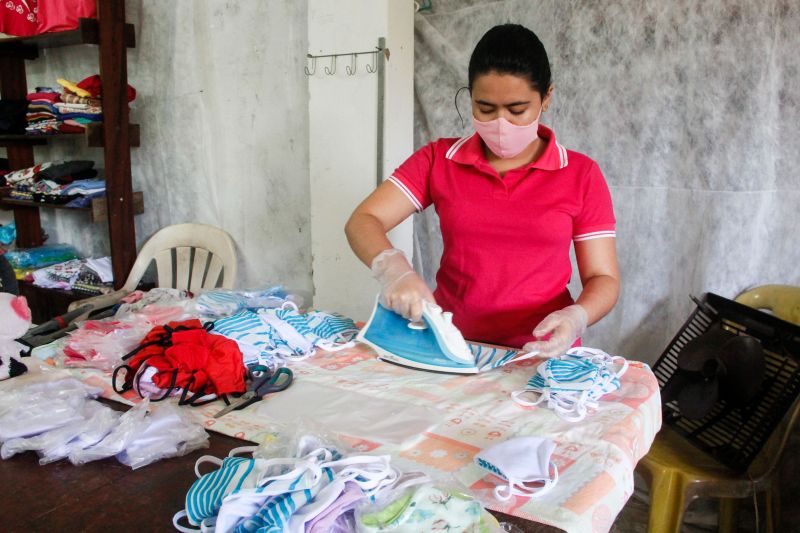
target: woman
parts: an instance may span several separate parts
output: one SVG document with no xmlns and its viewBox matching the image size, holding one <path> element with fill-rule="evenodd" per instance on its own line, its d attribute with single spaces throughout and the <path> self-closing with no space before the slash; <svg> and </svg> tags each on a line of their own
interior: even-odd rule
<svg viewBox="0 0 800 533">
<path fill-rule="evenodd" d="M 598 165 L 588 157 L 560 146 L 551 130 L 538 122 L 551 103 L 553 89 L 547 53 L 537 35 L 522 26 L 507 24 L 492 28 L 482 38 L 471 55 L 468 74 L 475 134 L 459 139 L 439 139 L 418 150 L 356 208 L 345 228 L 350 245 L 358 257 L 371 268 L 381 284 L 384 303 L 408 319 L 420 319 L 423 301 L 434 302 L 453 313 L 453 321 L 467 339 L 515 347 L 553 357 L 561 354 L 577 342 L 588 325 L 597 322 L 614 307 L 620 288 L 615 242 L 615 221 L 609 191 Z M 433 204 L 440 219 L 444 249 L 433 295 L 399 250 L 393 249 L 385 233 L 415 212 Z M 575 303 L 566 288 L 571 275 L 570 244 L 574 244 L 583 290 Z"/>
</svg>

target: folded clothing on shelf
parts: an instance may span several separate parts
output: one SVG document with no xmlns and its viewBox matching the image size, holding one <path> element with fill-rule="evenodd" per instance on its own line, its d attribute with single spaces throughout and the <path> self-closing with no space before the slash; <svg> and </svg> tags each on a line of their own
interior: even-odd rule
<svg viewBox="0 0 800 533">
<path fill-rule="evenodd" d="M 111 272 L 111 261 L 109 257 L 94 259 L 76 259 L 52 265 L 36 270 L 32 274 L 34 285 L 45 288 L 53 288 L 65 290 L 77 290 L 93 294 L 109 293 L 112 289 L 113 276 Z"/>
<path fill-rule="evenodd" d="M 21 273 L 28 270 L 41 268 L 47 266 L 79 258 L 79 256 L 76 249 L 70 245 L 64 244 L 51 244 L 39 247 L 21 250 L 13 250 L 7 251 L 4 255 L 15 271 L 19 280 L 22 277 Z"/>
<path fill-rule="evenodd" d="M 92 161 L 77 160 L 75 161 L 65 161 L 49 162 L 12 172 L 6 175 L 6 180 L 13 188 L 9 195 L 11 199 L 57 204 L 66 204 L 83 196 L 99 197 L 105 193 L 105 182 L 101 179 L 95 179 L 99 174 Z M 91 201 L 79 203 L 70 207 L 86 207 Z"/>
</svg>

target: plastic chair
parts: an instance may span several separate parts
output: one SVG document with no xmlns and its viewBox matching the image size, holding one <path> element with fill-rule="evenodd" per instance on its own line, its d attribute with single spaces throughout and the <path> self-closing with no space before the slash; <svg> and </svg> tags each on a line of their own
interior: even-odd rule
<svg viewBox="0 0 800 533">
<path fill-rule="evenodd" d="M 686 441 L 680 434 L 668 427 L 662 427 L 649 452 L 637 466 L 637 471 L 645 478 L 650 488 L 650 508 L 648 533 L 679 533 L 684 511 L 693 500 L 702 497 L 720 498 L 719 519 L 719 532 L 731 532 L 736 530 L 736 501 L 762 492 L 766 492 L 766 523 L 768 532 L 776 531 L 780 509 L 777 471 L 792 430 L 800 416 L 800 399 L 792 406 L 745 474 L 738 473 L 722 465 Z M 749 290 L 736 298 L 737 302 L 753 307 L 772 310 L 775 317 L 800 325 L 800 287 L 769 285 Z"/>
<path fill-rule="evenodd" d="M 213 226 L 194 223 L 186 223 L 166 227 L 158 231 L 148 240 L 139 253 L 123 288 L 112 293 L 72 302 L 69 307 L 70 311 L 87 304 L 92 305 L 95 310 L 104 308 L 115 304 L 123 297 L 135 290 L 152 262 L 156 263 L 157 279 L 157 287 L 173 288 L 195 292 L 199 290 L 220 287 L 228 289 L 232 288 L 235 282 L 237 271 L 237 259 L 234 242 L 228 233 Z"/>
</svg>

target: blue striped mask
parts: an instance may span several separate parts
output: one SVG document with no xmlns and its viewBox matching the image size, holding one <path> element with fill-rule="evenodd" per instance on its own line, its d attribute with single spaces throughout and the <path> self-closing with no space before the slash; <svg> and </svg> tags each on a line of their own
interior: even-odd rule
<svg viewBox="0 0 800 533">
<path fill-rule="evenodd" d="M 586 417 L 588 407 L 597 408 L 599 399 L 606 394 L 616 391 L 620 388 L 620 378 L 627 369 L 627 362 L 624 358 L 611 356 L 600 350 L 580 347 L 571 349 L 563 357 L 546 360 L 538 366 L 536 374 L 529 380 L 525 389 L 512 392 L 512 398 L 516 403 L 527 407 L 543 405 L 551 409 L 563 419 L 570 421 L 579 421 Z M 538 398 L 531 402 L 525 398 L 532 394 L 538 394 Z M 618 370 L 613 369 L 616 364 L 622 365 Z"/>
</svg>

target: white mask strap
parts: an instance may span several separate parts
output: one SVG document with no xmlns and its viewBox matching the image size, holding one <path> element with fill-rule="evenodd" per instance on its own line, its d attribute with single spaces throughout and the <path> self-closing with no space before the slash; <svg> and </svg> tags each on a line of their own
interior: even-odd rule
<svg viewBox="0 0 800 533">
<path fill-rule="evenodd" d="M 182 533 L 197 533 L 202 530 L 197 528 L 192 528 L 180 525 L 178 522 L 180 519 L 187 516 L 187 512 L 184 510 L 178 512 L 174 515 L 172 520 L 174 528 L 178 531 Z"/>
<path fill-rule="evenodd" d="M 199 472 L 200 465 L 206 463 L 210 463 L 215 465 L 220 468 L 223 462 L 223 461 L 216 457 L 209 455 L 204 455 L 197 459 L 194 470 L 195 474 L 198 479 L 204 475 Z"/>
<path fill-rule="evenodd" d="M 559 477 L 558 469 L 554 462 L 549 463 L 553 471 L 552 479 L 544 478 L 540 480 L 532 480 L 524 482 L 520 482 L 515 480 L 508 480 L 508 484 L 495 487 L 494 494 L 500 501 L 509 501 L 513 495 L 534 498 L 542 497 L 555 487 Z M 524 483 L 540 483 L 544 484 L 540 487 L 528 487 Z"/>
</svg>

